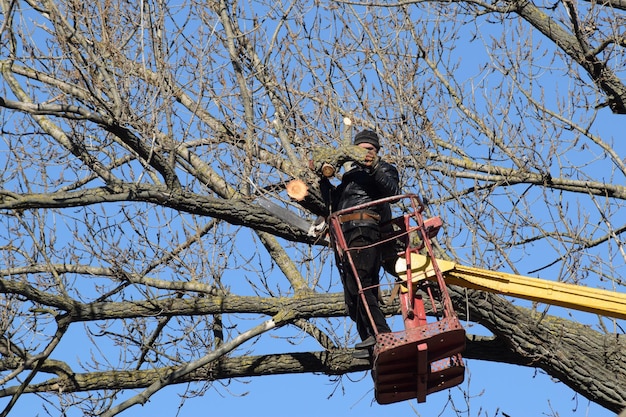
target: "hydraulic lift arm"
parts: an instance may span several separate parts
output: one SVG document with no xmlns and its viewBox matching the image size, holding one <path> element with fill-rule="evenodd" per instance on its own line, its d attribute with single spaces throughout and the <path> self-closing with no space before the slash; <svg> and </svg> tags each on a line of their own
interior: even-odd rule
<svg viewBox="0 0 626 417">
<path fill-rule="evenodd" d="M 534 301 L 593 313 L 604 316 L 622 319 L 626 319 L 626 294 L 605 290 L 500 272 L 459 265 L 454 262 L 436 259 L 436 263 L 442 273 L 447 284 L 476 289 L 494 293 L 502 294 Z M 423 279 L 436 280 L 436 273 L 429 257 L 412 252 L 410 262 L 411 280 L 415 282 Z M 402 279 L 406 281 L 407 269 L 406 259 L 400 258 L 396 264 L 396 270 Z"/>
</svg>

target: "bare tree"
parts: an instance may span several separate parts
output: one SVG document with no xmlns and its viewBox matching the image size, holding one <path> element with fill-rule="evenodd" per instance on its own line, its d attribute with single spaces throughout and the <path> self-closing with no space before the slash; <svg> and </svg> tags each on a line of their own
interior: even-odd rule
<svg viewBox="0 0 626 417">
<path fill-rule="evenodd" d="M 620 2 L 420 1 L 368 3 L 345 1 L 315 2 L 144 1 L 2 0 L 0 113 L 2 119 L 0 285 L 2 296 L 0 354 L 0 396 L 10 399 L 1 415 L 7 415 L 24 396 L 39 395 L 54 401 L 59 411 L 78 406 L 89 414 L 114 415 L 149 398 L 164 386 L 195 381 L 198 394 L 231 378 L 284 373 L 321 372 L 338 375 L 368 368 L 349 354 L 355 335 L 343 332 L 344 302 L 327 245 L 278 214 L 283 208 L 309 222 L 322 212 L 309 163 L 314 147 L 336 148 L 346 133 L 342 120 L 348 116 L 356 128 L 373 128 L 383 136 L 384 157 L 401 168 L 403 189 L 428 199 L 428 215 L 441 215 L 445 225 L 437 243 L 442 253 L 461 263 L 619 291 L 624 291 L 623 209 L 626 202 L 624 144 L 618 141 L 626 107 L 625 10 Z M 626 343 L 621 322 L 600 317 L 593 325 L 583 325 L 542 305 L 522 307 L 501 296 L 451 288 L 458 314 L 491 330 L 493 337 L 469 337 L 466 357 L 538 367 L 592 401 L 617 412 L 626 404 Z M 293 339 L 314 341 L 316 348 L 298 354 L 274 340 L 275 354 L 259 354 L 256 347 L 279 327 L 293 329 Z M 301 205 L 289 199 L 284 185 L 299 178 L 311 185 L 311 196 Z M 78 337 L 82 344 L 76 362 L 59 355 L 59 347 Z M 143 389 L 126 401 L 115 400 L 120 390 Z M 387 314 L 397 314 L 397 304 L 388 304 Z"/>
</svg>

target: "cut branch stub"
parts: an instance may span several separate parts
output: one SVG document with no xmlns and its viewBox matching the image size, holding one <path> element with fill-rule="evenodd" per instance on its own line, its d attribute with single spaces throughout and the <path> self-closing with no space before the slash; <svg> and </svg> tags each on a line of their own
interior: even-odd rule
<svg viewBox="0 0 626 417">
<path fill-rule="evenodd" d="M 297 201 L 301 201 L 309 194 L 307 184 L 303 180 L 299 179 L 294 179 L 286 184 L 286 189 L 289 197 Z"/>
</svg>

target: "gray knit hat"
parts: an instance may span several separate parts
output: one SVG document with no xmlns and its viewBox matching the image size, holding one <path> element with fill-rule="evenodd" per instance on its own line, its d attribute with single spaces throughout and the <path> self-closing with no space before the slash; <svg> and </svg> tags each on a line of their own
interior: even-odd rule
<svg viewBox="0 0 626 417">
<path fill-rule="evenodd" d="M 361 143 L 367 143 L 371 144 L 376 147 L 377 152 L 380 148 L 380 145 L 378 135 L 374 131 L 370 130 L 363 130 L 355 135 L 353 145 L 357 145 Z"/>
</svg>

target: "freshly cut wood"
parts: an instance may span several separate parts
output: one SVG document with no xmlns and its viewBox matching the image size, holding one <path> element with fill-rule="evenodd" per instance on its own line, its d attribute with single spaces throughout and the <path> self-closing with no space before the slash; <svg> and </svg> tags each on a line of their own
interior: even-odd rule
<svg viewBox="0 0 626 417">
<path fill-rule="evenodd" d="M 334 166 L 330 164 L 326 163 L 325 163 L 322 165 L 321 172 L 324 177 L 329 178 L 333 176 L 335 174 L 336 170 Z"/>
<path fill-rule="evenodd" d="M 302 201 L 308 194 L 308 187 L 305 182 L 300 179 L 296 179 L 289 181 L 286 185 L 286 189 L 289 197 L 297 201 Z"/>
</svg>

